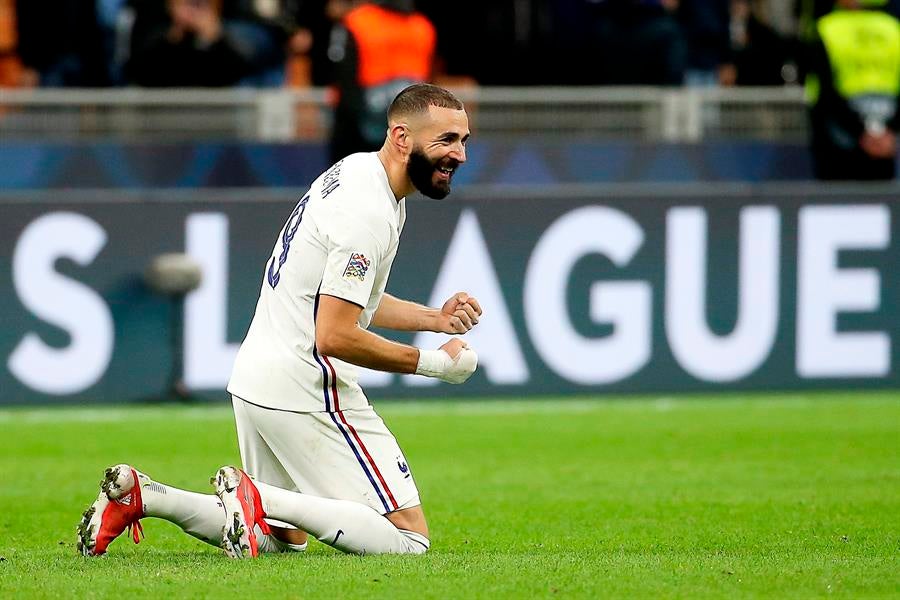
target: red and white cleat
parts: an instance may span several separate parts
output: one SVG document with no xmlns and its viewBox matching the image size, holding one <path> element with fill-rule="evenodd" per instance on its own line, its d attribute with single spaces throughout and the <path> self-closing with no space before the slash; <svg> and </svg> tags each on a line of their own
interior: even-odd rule
<svg viewBox="0 0 900 600">
<path fill-rule="evenodd" d="M 258 525 L 263 533 L 267 535 L 271 532 L 268 525 L 264 520 L 265 514 L 259 492 L 249 476 L 242 470 L 229 466 L 221 467 L 211 481 L 224 507 L 226 515 L 222 546 L 228 556 L 232 558 L 249 558 L 259 556 L 258 541 L 253 527 Z"/>
<path fill-rule="evenodd" d="M 104 554 L 109 544 L 127 529 L 132 536 L 135 543 L 139 543 L 143 531 L 140 521 L 144 513 L 138 472 L 129 465 L 121 464 L 106 469 L 104 478 L 100 484 L 100 492 L 97 499 L 84 513 L 81 521 L 77 527 L 77 548 L 83 556 L 98 556 Z"/>
</svg>

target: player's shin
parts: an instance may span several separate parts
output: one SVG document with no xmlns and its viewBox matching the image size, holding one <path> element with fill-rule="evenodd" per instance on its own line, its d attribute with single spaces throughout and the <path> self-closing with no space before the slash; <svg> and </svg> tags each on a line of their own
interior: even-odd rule
<svg viewBox="0 0 900 600">
<path fill-rule="evenodd" d="M 372 508 L 355 502 L 322 498 L 285 490 L 255 481 L 267 516 L 290 523 L 312 534 L 320 541 L 344 552 L 356 554 L 420 554 L 425 552 L 429 545 L 428 539 L 417 533 L 400 530 L 387 519 Z"/>
<path fill-rule="evenodd" d="M 215 495 L 195 493 L 159 483 L 140 473 L 145 516 L 165 519 L 179 526 L 187 533 L 205 542 L 218 547 L 221 543 L 224 518 L 222 504 Z"/>
</svg>

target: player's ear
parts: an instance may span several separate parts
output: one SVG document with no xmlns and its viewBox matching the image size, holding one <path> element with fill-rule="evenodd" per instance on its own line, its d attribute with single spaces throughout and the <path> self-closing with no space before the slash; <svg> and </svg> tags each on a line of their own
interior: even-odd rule
<svg viewBox="0 0 900 600">
<path fill-rule="evenodd" d="M 409 129 L 407 125 L 403 123 L 393 123 L 389 126 L 388 135 L 392 144 L 403 154 L 408 154 L 411 147 L 411 140 L 409 134 Z"/>
</svg>

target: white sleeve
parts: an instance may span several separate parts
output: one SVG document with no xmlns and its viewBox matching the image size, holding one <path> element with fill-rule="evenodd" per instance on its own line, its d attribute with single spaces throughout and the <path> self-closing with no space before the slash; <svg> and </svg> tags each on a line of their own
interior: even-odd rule
<svg viewBox="0 0 900 600">
<path fill-rule="evenodd" d="M 382 259 L 384 245 L 369 228 L 359 222 L 359 215 L 356 219 L 346 214 L 340 226 L 334 227 L 328 233 L 328 253 L 320 293 L 341 298 L 365 308 L 369 302 L 379 264 Z"/>
</svg>

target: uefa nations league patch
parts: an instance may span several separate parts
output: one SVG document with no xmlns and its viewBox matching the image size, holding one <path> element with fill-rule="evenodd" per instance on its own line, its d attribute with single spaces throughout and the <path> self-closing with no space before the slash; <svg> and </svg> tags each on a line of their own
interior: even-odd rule
<svg viewBox="0 0 900 600">
<path fill-rule="evenodd" d="M 352 253 L 347 265 L 343 274 L 343 278 L 354 278 L 360 281 L 364 280 L 368 269 L 370 265 L 370 260 L 360 253 Z"/>
</svg>

